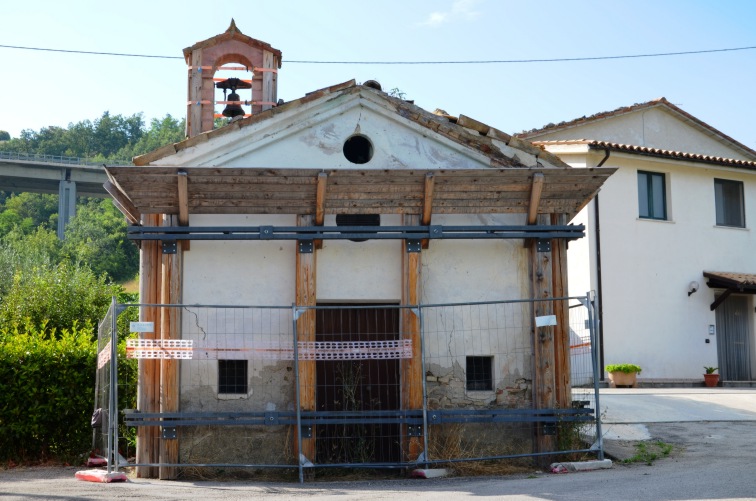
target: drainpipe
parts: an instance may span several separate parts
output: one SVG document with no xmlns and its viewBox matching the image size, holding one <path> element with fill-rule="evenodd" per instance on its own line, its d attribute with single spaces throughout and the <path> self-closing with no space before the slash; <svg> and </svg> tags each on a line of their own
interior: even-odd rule
<svg viewBox="0 0 756 501">
<path fill-rule="evenodd" d="M 597 296 L 598 298 L 598 335 L 600 350 L 600 373 L 603 381 L 604 375 L 604 366 L 605 362 L 604 357 L 603 317 L 602 275 L 601 251 L 600 222 L 599 195 L 597 194 L 594 199 L 594 223 L 596 243 Z M 596 168 L 602 167 L 610 156 L 610 149 L 604 149 L 605 154 L 604 158 L 596 165 Z"/>
</svg>

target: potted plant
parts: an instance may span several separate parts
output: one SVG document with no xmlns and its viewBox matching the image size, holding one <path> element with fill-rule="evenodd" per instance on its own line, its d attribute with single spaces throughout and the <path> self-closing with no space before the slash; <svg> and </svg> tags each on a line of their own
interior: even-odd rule
<svg viewBox="0 0 756 501">
<path fill-rule="evenodd" d="M 704 376 L 704 382 L 707 387 L 716 387 L 719 381 L 720 375 L 715 372 L 719 369 L 716 367 L 712 367 L 704 366 L 705 371 Z"/>
<path fill-rule="evenodd" d="M 642 370 L 640 366 L 633 364 L 624 363 L 622 364 L 610 364 L 605 367 L 606 370 L 609 375 L 610 387 L 618 387 L 622 386 L 635 387 L 637 386 L 637 374 L 641 373 Z"/>
</svg>

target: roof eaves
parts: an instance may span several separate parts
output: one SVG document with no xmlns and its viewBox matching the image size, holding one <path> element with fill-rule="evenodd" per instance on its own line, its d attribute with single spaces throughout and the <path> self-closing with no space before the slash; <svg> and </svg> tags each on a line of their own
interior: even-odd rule
<svg viewBox="0 0 756 501">
<path fill-rule="evenodd" d="M 587 145 L 590 149 L 603 151 L 608 150 L 625 153 L 671 159 L 702 163 L 726 166 L 751 170 L 756 170 L 756 161 L 752 161 L 736 159 L 670 150 L 595 140 L 580 139 L 574 140 L 534 141 L 533 144 L 545 148 L 551 145 L 557 146 L 562 145 Z"/>
</svg>

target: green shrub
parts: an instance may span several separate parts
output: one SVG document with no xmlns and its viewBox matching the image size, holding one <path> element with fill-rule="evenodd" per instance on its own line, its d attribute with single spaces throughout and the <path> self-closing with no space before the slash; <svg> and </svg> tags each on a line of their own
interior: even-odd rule
<svg viewBox="0 0 756 501">
<path fill-rule="evenodd" d="M 119 292 L 121 287 L 115 284 L 107 283 L 104 276 L 98 277 L 86 267 L 77 267 L 63 262 L 53 266 L 19 270 L 14 276 L 9 289 L 0 303 L 0 329 L 23 329 L 23 325 L 46 326 L 47 330 L 60 332 L 77 324 L 82 328 L 90 328 L 90 332 L 94 332 L 94 328 L 104 316 L 111 302 L 111 298 Z"/>
<path fill-rule="evenodd" d="M 91 417 L 94 406 L 96 370 L 97 344 L 92 338 L 89 330 L 74 328 L 60 332 L 34 328 L 27 324 L 22 333 L 18 331 L 0 330 L 0 461 L 36 461 L 50 459 L 71 461 L 90 451 L 92 438 Z M 136 407 L 137 360 L 125 360 L 125 340 L 118 345 L 119 410 Z M 122 426 L 118 434 L 123 437 L 121 451 L 128 448 L 127 441 L 133 441 L 134 430 L 127 430 Z"/>
<path fill-rule="evenodd" d="M 605 369 L 607 373 L 616 372 L 620 372 L 629 374 L 636 373 L 641 373 L 642 370 L 640 366 L 633 364 L 612 364 L 606 365 Z"/>
<path fill-rule="evenodd" d="M 92 431 L 90 423 L 93 406 L 96 360 L 96 343 L 91 340 L 91 331 L 74 328 L 57 333 L 33 329 L 27 325 L 24 335 L 14 331 L 0 330 L 0 460 L 42 460 L 54 457 L 65 459 L 88 451 L 91 444 Z"/>
</svg>

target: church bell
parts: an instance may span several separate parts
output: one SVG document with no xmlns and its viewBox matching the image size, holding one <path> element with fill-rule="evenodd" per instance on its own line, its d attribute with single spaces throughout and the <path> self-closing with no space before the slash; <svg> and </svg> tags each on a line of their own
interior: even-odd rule
<svg viewBox="0 0 756 501">
<path fill-rule="evenodd" d="M 222 112 L 223 116 L 231 118 L 238 116 L 243 116 L 245 113 L 241 105 L 241 101 L 240 97 L 236 92 L 237 89 L 251 89 L 251 84 L 237 78 L 230 78 L 216 83 L 216 88 L 223 89 L 224 95 L 224 101 L 239 102 L 234 104 L 227 104 Z M 226 99 L 226 94 L 229 89 L 231 92 Z"/>
</svg>

